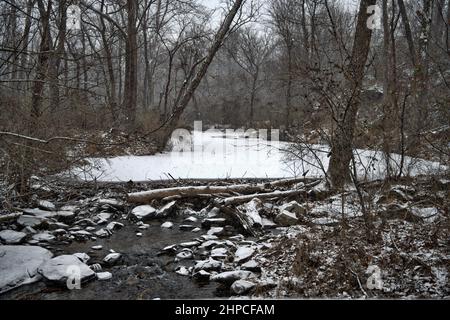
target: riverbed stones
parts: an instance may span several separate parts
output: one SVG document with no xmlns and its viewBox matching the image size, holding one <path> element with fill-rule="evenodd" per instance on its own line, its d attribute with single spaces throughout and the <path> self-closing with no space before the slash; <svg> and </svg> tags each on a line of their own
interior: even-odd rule
<svg viewBox="0 0 450 320">
<path fill-rule="evenodd" d="M 0 231 L 0 240 L 5 244 L 18 244 L 22 242 L 24 242 L 23 241 L 27 235 L 27 234 L 23 232 L 19 232 L 12 230 L 2 230 L 4 231 Z"/>
<path fill-rule="evenodd" d="M 194 273 L 193 276 L 194 279 L 200 281 L 209 281 L 211 277 L 211 273 L 208 272 L 204 270 L 200 270 L 200 271 Z"/>
<path fill-rule="evenodd" d="M 62 255 L 46 261 L 38 268 L 38 273 L 42 275 L 46 280 L 57 283 L 61 285 L 66 285 L 68 278 L 73 276 L 75 273 L 82 283 L 95 277 L 95 272 L 90 269 L 86 264 L 82 262 L 76 257 L 72 255 Z"/>
<path fill-rule="evenodd" d="M 103 249 L 103 246 L 101 245 L 94 245 L 96 246 L 92 246 L 91 249 L 98 251 Z"/>
<path fill-rule="evenodd" d="M 275 222 L 282 226 L 290 226 L 294 225 L 298 223 L 298 219 L 295 214 L 286 210 L 282 210 L 277 216 L 276 215 Z"/>
<path fill-rule="evenodd" d="M 231 286 L 231 291 L 237 295 L 242 295 L 247 293 L 254 289 L 256 286 L 256 284 L 252 282 L 245 280 L 241 280 L 243 279 L 239 280 L 236 280 Z"/>
<path fill-rule="evenodd" d="M 143 205 L 136 207 L 132 210 L 131 215 L 135 217 L 136 219 L 140 220 L 144 220 L 154 218 L 157 212 L 155 208 L 149 205 Z"/>
<path fill-rule="evenodd" d="M 12 246 L 6 245 L 0 247 L 0 294 L 25 284 L 33 283 L 40 280 L 41 276 L 36 272 L 39 266 L 51 258 L 54 255 L 48 250 L 38 246 L 18 246 L 16 245 Z"/>
<path fill-rule="evenodd" d="M 109 237 L 112 233 L 112 231 L 108 229 L 103 228 L 101 229 L 100 229 L 94 233 L 97 237 L 104 238 Z"/>
</svg>

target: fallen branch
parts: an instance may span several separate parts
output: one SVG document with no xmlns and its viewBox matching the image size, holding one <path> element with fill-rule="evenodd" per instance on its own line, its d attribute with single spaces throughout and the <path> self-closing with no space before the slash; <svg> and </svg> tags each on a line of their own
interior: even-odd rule
<svg viewBox="0 0 450 320">
<path fill-rule="evenodd" d="M 136 203 L 146 203 L 152 200 L 157 199 L 161 199 L 169 197 L 177 196 L 182 197 L 191 197 L 195 196 L 216 194 L 231 193 L 235 192 L 240 193 L 251 193 L 261 191 L 259 192 L 265 191 L 265 186 L 262 184 L 254 185 L 244 184 L 239 185 L 221 186 L 200 186 L 196 187 L 192 186 L 186 187 L 179 187 L 159 189 L 148 191 L 133 193 L 127 195 L 129 202 Z"/>
<path fill-rule="evenodd" d="M 222 205 L 226 205 L 237 204 L 250 201 L 254 199 L 254 198 L 261 199 L 280 198 L 284 198 L 292 196 L 302 195 L 306 196 L 307 190 L 315 186 L 321 182 L 318 180 L 302 187 L 301 189 L 297 190 L 280 191 L 278 190 L 273 192 L 263 193 L 252 194 L 225 198 L 221 202 Z"/>
</svg>

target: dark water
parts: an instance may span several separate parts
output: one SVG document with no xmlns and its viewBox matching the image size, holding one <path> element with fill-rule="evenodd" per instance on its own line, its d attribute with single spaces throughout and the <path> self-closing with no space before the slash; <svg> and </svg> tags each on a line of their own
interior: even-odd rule
<svg viewBox="0 0 450 320">
<path fill-rule="evenodd" d="M 150 223 L 150 228 L 146 230 L 139 230 L 136 225 L 126 223 L 126 227 L 116 231 L 111 237 L 94 241 L 80 242 L 74 242 L 69 245 L 49 247 L 55 256 L 68 253 L 69 254 L 80 252 L 88 253 L 91 258 L 88 264 L 101 262 L 111 249 L 122 254 L 123 259 L 116 266 L 109 268 L 104 267 L 102 271 L 110 271 L 114 278 L 104 281 L 94 280 L 88 283 L 82 284 L 82 290 L 69 290 L 42 282 L 21 287 L 1 295 L 0 299 L 86 299 L 90 300 L 121 299 L 189 299 L 214 298 L 218 293 L 217 284 L 213 283 L 200 284 L 189 277 L 179 275 L 173 272 L 178 264 L 174 263 L 174 256 L 158 256 L 157 253 L 165 246 L 194 239 L 202 234 L 178 230 L 181 219 L 177 221 L 172 220 L 175 224 L 173 229 L 167 230 L 160 227 L 162 221 L 155 221 Z M 193 264 L 194 260 L 186 260 L 178 263 L 187 267 Z M 103 245 L 103 250 L 95 251 L 90 248 L 95 245 Z M 143 237 L 137 237 L 135 232 L 141 232 Z"/>
</svg>

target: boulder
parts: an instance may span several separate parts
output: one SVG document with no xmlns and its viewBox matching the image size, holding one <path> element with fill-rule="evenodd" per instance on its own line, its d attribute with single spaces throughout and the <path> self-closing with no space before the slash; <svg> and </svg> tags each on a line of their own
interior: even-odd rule
<svg viewBox="0 0 450 320">
<path fill-rule="evenodd" d="M 255 278 L 256 276 L 255 274 L 249 271 L 241 270 L 236 270 L 234 271 L 228 271 L 217 274 L 211 277 L 211 280 L 214 281 L 227 284 L 231 284 L 238 280 L 245 279 Z"/>
<path fill-rule="evenodd" d="M 79 260 L 76 256 L 72 255 L 62 255 L 46 261 L 38 268 L 38 273 L 42 275 L 46 280 L 57 283 L 62 285 L 66 285 L 68 278 L 73 276 L 74 269 L 76 273 L 80 278 L 78 279 L 82 282 L 80 283 L 90 280 L 95 277 L 95 272 L 90 269 L 87 265 Z"/>
<path fill-rule="evenodd" d="M 97 275 L 96 276 L 99 281 L 103 281 L 108 280 L 112 278 L 112 274 L 109 272 L 99 272 L 95 274 Z"/>
<path fill-rule="evenodd" d="M 44 233 L 38 233 L 32 236 L 32 239 L 41 242 L 51 242 L 55 240 L 55 236 L 47 232 L 42 232 Z"/>
<path fill-rule="evenodd" d="M 38 207 L 41 209 L 49 211 L 55 211 L 56 209 L 55 205 L 52 202 L 44 200 L 40 200 L 39 202 L 38 200 Z"/>
<path fill-rule="evenodd" d="M 172 222 L 166 221 L 168 222 L 164 222 L 161 226 L 161 228 L 169 229 L 173 228 L 174 224 Z"/>
<path fill-rule="evenodd" d="M 236 280 L 231 286 L 231 291 L 236 294 L 238 295 L 242 295 L 247 293 L 252 290 L 256 287 L 256 284 L 252 282 L 245 280 Z"/>
<path fill-rule="evenodd" d="M 157 210 L 156 215 L 159 219 L 160 218 L 166 217 L 172 214 L 175 209 L 176 205 L 176 201 L 172 201 L 168 203 L 161 208 Z"/>
<path fill-rule="evenodd" d="M 139 220 L 143 220 L 147 219 L 154 218 L 156 214 L 156 209 L 149 205 L 143 205 L 136 207 L 132 210 L 131 215 L 132 215 Z"/>
<path fill-rule="evenodd" d="M 25 227 L 31 227 L 35 229 L 41 228 L 42 227 L 47 224 L 48 224 L 48 220 L 45 218 L 41 217 L 37 217 L 30 215 L 23 215 L 18 218 L 17 223 L 22 226 Z"/>
<path fill-rule="evenodd" d="M 119 253 L 109 253 L 103 260 L 103 262 L 108 265 L 112 265 L 116 264 L 121 258 L 123 256 Z"/>
<path fill-rule="evenodd" d="M 252 247 L 246 246 L 242 246 L 237 249 L 235 253 L 234 260 L 235 263 L 242 263 L 248 261 L 255 252 L 255 251 Z"/>
<path fill-rule="evenodd" d="M 222 267 L 222 262 L 209 258 L 210 259 L 199 261 L 198 260 L 194 267 L 194 271 L 196 272 L 201 270 L 212 271 L 220 271 Z"/>
<path fill-rule="evenodd" d="M 0 231 L 0 240 L 5 244 L 18 244 L 22 242 L 27 235 L 27 234 L 23 232 L 19 232 L 12 230 L 2 230 L 4 231 Z"/>
<path fill-rule="evenodd" d="M 41 276 L 37 272 L 38 267 L 49 259 L 54 255 L 46 249 L 36 246 L 16 246 L 0 246 L 0 294 L 25 284 L 33 283 L 40 280 Z"/>
<path fill-rule="evenodd" d="M 305 206 L 301 205 L 297 202 L 295 201 L 291 201 L 291 202 L 284 204 L 279 208 L 281 212 L 282 211 L 285 210 L 296 214 L 296 216 L 306 215 L 306 210 Z"/>
<path fill-rule="evenodd" d="M 85 253 L 76 253 L 72 255 L 76 257 L 77 257 L 81 262 L 86 263 L 90 260 L 90 256 Z"/>
<path fill-rule="evenodd" d="M 295 214 L 291 212 L 284 210 L 283 210 L 277 216 L 276 215 L 275 222 L 282 226 L 290 226 L 294 225 L 298 223 L 298 220 Z"/>
</svg>

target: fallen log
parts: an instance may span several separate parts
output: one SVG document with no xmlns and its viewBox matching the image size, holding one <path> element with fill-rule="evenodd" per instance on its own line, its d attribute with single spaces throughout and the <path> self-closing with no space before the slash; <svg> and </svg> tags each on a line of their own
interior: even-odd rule
<svg viewBox="0 0 450 320">
<path fill-rule="evenodd" d="M 226 198 L 220 201 L 219 203 L 226 206 L 233 204 L 237 204 L 250 201 L 256 198 L 259 199 L 282 198 L 293 196 L 302 195 L 306 196 L 308 189 L 312 188 L 320 183 L 320 180 L 318 180 L 302 187 L 302 189 L 296 190 L 281 191 L 277 190 L 273 192 L 264 193 L 260 193 L 247 195 L 243 195 L 231 197 Z"/>
<path fill-rule="evenodd" d="M 146 203 L 156 199 L 161 199 L 175 196 L 184 197 L 192 197 L 202 195 L 207 195 L 229 193 L 237 193 L 244 194 L 265 191 L 265 185 L 261 184 L 256 185 L 244 184 L 239 185 L 219 186 L 199 186 L 179 187 L 159 189 L 128 194 L 127 197 L 129 202 L 136 203 Z"/>
</svg>

